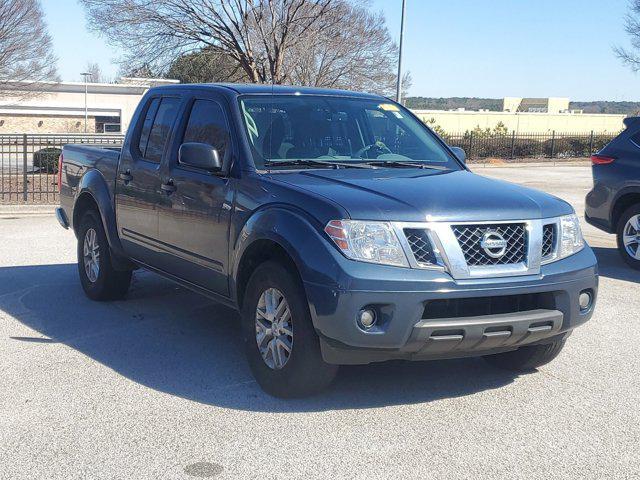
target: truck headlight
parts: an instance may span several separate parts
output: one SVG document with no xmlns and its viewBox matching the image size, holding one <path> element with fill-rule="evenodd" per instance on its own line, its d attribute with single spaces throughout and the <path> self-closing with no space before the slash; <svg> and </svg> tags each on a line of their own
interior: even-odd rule
<svg viewBox="0 0 640 480">
<path fill-rule="evenodd" d="M 392 226 L 387 222 L 375 222 L 352 220 L 331 220 L 326 226 L 324 230 L 346 257 L 350 259 L 374 263 L 397 266 L 410 267 L 402 247 Z"/>
<path fill-rule="evenodd" d="M 559 218 L 559 232 L 558 255 L 558 259 L 565 258 L 580 251 L 584 247 L 585 243 L 582 234 L 578 218 L 576 214 L 572 214 L 570 215 L 566 215 Z"/>
</svg>

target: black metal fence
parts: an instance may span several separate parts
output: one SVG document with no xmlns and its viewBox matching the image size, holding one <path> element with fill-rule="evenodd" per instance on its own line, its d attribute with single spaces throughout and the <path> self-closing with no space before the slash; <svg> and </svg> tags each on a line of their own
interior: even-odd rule
<svg viewBox="0 0 640 480">
<path fill-rule="evenodd" d="M 106 134 L 53 134 L 45 135 L 23 134 L 0 135 L 0 203 L 54 203 L 58 201 L 57 177 L 58 157 L 64 144 L 79 143 L 105 145 L 120 145 L 124 139 L 124 135 Z M 440 133 L 448 144 L 464 148 L 471 163 L 489 162 L 492 158 L 507 162 L 518 162 L 524 159 L 534 159 L 538 161 L 558 161 L 563 159 L 587 157 L 599 150 L 618 134 L 614 133 L 536 133 L 532 134 L 516 133 L 499 133 L 476 130 L 458 134 Z"/>
<path fill-rule="evenodd" d="M 55 203 L 58 199 L 57 177 L 58 161 L 63 145 L 74 143 L 105 145 L 120 145 L 124 139 L 123 135 L 103 134 L 66 134 L 62 135 L 56 134 L 45 135 L 29 134 L 9 134 L 0 136 L 0 203 Z"/>
<path fill-rule="evenodd" d="M 492 158 L 510 161 L 518 161 L 522 159 L 538 159 L 542 161 L 588 157 L 602 148 L 619 133 L 550 133 L 511 133 L 497 134 L 492 132 L 478 131 L 470 131 L 463 134 L 441 134 L 449 145 L 463 148 L 472 162 L 482 162 Z"/>
</svg>

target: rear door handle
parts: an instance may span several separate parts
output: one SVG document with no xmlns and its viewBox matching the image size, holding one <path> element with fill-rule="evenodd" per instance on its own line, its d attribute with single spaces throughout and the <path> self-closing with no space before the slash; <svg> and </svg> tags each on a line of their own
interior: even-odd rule
<svg viewBox="0 0 640 480">
<path fill-rule="evenodd" d="M 163 191 L 169 195 L 174 192 L 176 191 L 177 187 L 174 185 L 173 180 L 168 180 L 168 181 L 162 184 L 161 187 L 162 191 Z"/>
<path fill-rule="evenodd" d="M 121 180 L 125 181 L 123 182 L 128 182 L 132 181 L 133 177 L 130 172 L 130 170 L 126 170 L 125 172 L 121 172 L 119 175 Z"/>
</svg>

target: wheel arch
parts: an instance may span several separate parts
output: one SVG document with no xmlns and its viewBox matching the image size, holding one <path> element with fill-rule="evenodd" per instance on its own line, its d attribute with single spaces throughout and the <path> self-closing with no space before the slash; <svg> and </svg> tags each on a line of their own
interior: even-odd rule
<svg viewBox="0 0 640 480">
<path fill-rule="evenodd" d="M 230 285 L 231 294 L 237 305 L 241 309 L 245 289 L 254 267 L 267 260 L 275 260 L 291 268 L 303 285 L 305 281 L 318 281 L 320 275 L 325 279 L 330 278 L 325 270 L 335 264 L 330 248 L 319 232 L 317 222 L 300 212 L 280 207 L 273 207 L 255 213 L 246 223 L 237 236 L 232 251 Z"/>
<path fill-rule="evenodd" d="M 271 239 L 260 239 L 255 241 L 247 247 L 238 266 L 238 270 L 235 282 L 235 292 L 236 302 L 239 308 L 242 308 L 246 287 L 253 271 L 260 265 L 268 261 L 276 261 L 284 266 L 302 282 L 298 267 L 292 257 L 281 244 Z"/>
<path fill-rule="evenodd" d="M 617 231 L 619 221 L 623 213 L 630 207 L 636 204 L 640 204 L 640 187 L 631 187 L 621 191 L 613 204 L 611 212 L 611 224 L 613 231 Z"/>
<path fill-rule="evenodd" d="M 77 193 L 72 212 L 72 225 L 77 237 L 80 220 L 85 212 L 90 208 L 95 208 L 99 214 L 110 247 L 117 257 L 124 257 L 124 253 L 118 236 L 116 220 L 112 199 L 113 197 L 105 179 L 99 171 L 92 169 L 87 172 L 81 179 L 78 185 Z"/>
</svg>

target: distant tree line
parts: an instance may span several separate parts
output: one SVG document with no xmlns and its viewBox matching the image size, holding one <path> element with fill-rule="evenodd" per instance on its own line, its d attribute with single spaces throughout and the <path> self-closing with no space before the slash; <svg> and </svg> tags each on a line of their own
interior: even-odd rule
<svg viewBox="0 0 640 480">
<path fill-rule="evenodd" d="M 491 111 L 502 111 L 502 99 L 459 97 L 441 98 L 419 97 L 408 97 L 405 104 L 410 108 L 416 109 L 439 110 L 453 110 L 461 108 L 468 110 L 478 110 L 485 109 Z M 574 101 L 570 103 L 570 109 L 582 110 L 586 113 L 596 113 L 615 114 L 638 115 L 640 112 L 640 102 L 622 101 L 618 102 L 608 101 L 592 101 L 586 102 Z"/>
</svg>

